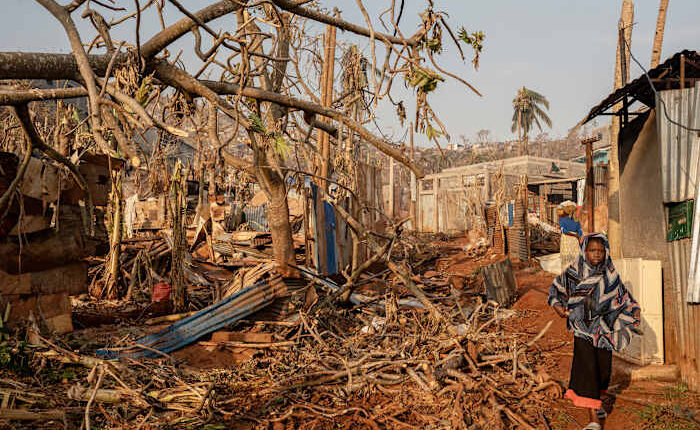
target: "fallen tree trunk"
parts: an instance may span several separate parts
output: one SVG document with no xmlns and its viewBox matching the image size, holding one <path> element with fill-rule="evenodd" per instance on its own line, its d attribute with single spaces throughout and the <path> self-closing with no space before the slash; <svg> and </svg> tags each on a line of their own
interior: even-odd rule
<svg viewBox="0 0 700 430">
<path fill-rule="evenodd" d="M 65 414 L 63 410 L 30 411 L 19 409 L 0 409 L 0 419 L 5 420 L 33 421 L 48 420 L 64 420 Z"/>
</svg>

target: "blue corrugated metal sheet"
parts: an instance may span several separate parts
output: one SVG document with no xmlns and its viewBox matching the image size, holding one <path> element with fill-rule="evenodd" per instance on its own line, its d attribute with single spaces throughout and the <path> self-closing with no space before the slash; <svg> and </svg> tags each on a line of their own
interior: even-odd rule
<svg viewBox="0 0 700 430">
<path fill-rule="evenodd" d="M 507 203 L 508 222 L 508 226 L 513 226 L 514 216 L 514 207 L 513 203 Z"/>
<path fill-rule="evenodd" d="M 325 225 L 319 225 L 320 217 L 315 212 L 317 207 L 318 199 L 322 198 L 315 184 L 310 183 L 311 191 L 311 196 L 313 203 L 314 213 L 310 216 L 314 225 L 314 232 L 318 232 L 321 228 L 325 230 L 326 242 L 326 255 L 322 256 L 317 254 L 316 259 L 317 263 L 323 257 L 326 262 L 328 275 L 338 273 L 338 249 L 336 233 L 336 220 L 335 211 L 332 205 L 324 201 L 322 206 L 324 211 Z M 315 252 L 318 253 L 318 247 L 315 247 Z M 317 235 L 314 240 L 319 240 Z M 319 267 L 315 268 L 320 271 Z"/>
<path fill-rule="evenodd" d="M 142 338 L 136 341 L 136 346 L 127 350 L 117 351 L 109 349 L 102 349 L 97 351 L 97 355 L 109 358 L 128 357 L 132 358 L 143 357 L 159 357 L 157 351 L 168 353 L 174 351 L 195 341 L 201 337 L 241 319 L 267 306 L 277 297 L 283 294 L 286 289 L 285 285 L 279 275 L 267 280 L 261 281 L 247 288 L 243 289 L 187 318 L 183 319 L 160 331 Z M 140 345 L 149 348 L 144 350 Z"/>
<path fill-rule="evenodd" d="M 338 273 L 338 268 L 336 252 L 337 243 L 336 236 L 336 224 L 335 211 L 332 205 L 324 201 L 325 225 L 326 237 L 327 263 L 328 275 Z"/>
</svg>

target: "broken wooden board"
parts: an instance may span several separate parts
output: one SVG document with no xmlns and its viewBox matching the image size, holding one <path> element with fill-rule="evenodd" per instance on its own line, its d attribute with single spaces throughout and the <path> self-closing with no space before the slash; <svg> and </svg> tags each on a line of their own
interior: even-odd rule
<svg viewBox="0 0 700 430">
<path fill-rule="evenodd" d="M 211 342 L 219 343 L 222 342 L 233 342 L 256 343 L 271 343 L 273 340 L 271 333 L 253 332 L 240 332 L 218 331 L 212 334 Z"/>
<path fill-rule="evenodd" d="M 46 270 L 70 264 L 89 256 L 104 255 L 108 250 L 108 241 L 101 211 L 96 210 L 95 237 L 88 237 L 84 232 L 79 208 L 72 206 L 61 206 L 59 217 L 59 230 L 51 229 L 24 235 L 21 243 L 18 237 L 12 237 L 0 238 L 0 269 L 11 274 L 16 274 Z"/>
<path fill-rule="evenodd" d="M 66 293 L 69 295 L 79 295 L 87 292 L 88 278 L 88 263 L 80 262 L 72 264 L 42 271 L 12 275 L 0 270 L 0 294 L 5 295 L 21 295 Z"/>
<path fill-rule="evenodd" d="M 0 297 L 0 305 L 4 311 L 9 303 L 10 311 L 7 323 L 8 327 L 13 327 L 26 321 L 31 313 L 40 324 L 45 324 L 48 330 L 57 334 L 64 334 L 73 331 L 71 305 L 69 297 L 67 293 L 56 293 L 58 294 L 35 295 L 4 295 Z"/>
<path fill-rule="evenodd" d="M 486 291 L 487 298 L 507 307 L 511 305 L 515 299 L 517 286 L 510 258 L 503 261 L 482 267 L 481 272 Z"/>
</svg>

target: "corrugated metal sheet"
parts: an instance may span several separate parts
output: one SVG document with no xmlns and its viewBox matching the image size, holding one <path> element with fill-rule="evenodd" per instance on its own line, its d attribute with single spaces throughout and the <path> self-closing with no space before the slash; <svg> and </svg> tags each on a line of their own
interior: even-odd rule
<svg viewBox="0 0 700 430">
<path fill-rule="evenodd" d="M 695 132 L 690 132 L 668 121 L 662 110 L 664 106 L 658 101 L 663 100 L 669 116 L 674 120 L 693 128 L 700 128 L 700 82 L 694 88 L 664 91 L 659 94 L 657 101 L 657 126 L 661 150 L 663 193 L 664 203 L 681 202 L 696 198 L 698 194 L 700 163 L 700 136 Z M 691 304 L 700 294 L 700 262 L 698 256 L 700 248 L 700 231 L 698 227 L 698 206 L 696 203 L 694 218 L 695 222 L 692 239 L 685 239 L 669 242 L 668 246 L 672 276 L 672 299 L 665 302 L 671 306 L 665 310 L 671 321 L 671 333 L 667 333 L 667 339 L 676 344 L 674 350 L 678 351 L 677 358 L 683 380 L 695 390 L 700 389 L 700 316 L 700 306 Z"/>
<path fill-rule="evenodd" d="M 661 148 L 662 166 L 663 196 L 664 202 L 681 202 L 692 199 L 696 199 L 700 185 L 700 134 L 682 128 L 675 124 L 671 123 L 661 111 L 663 106 L 658 102 L 657 124 Z M 672 119 L 695 129 L 700 128 L 700 81 L 694 87 L 681 90 L 662 91 L 658 96 L 665 104 L 668 114 Z M 700 302 L 700 262 L 698 256 L 700 249 L 700 230 L 698 230 L 698 205 L 696 204 L 694 229 L 688 269 L 688 286 L 687 293 L 682 299 L 695 304 Z"/>
<path fill-rule="evenodd" d="M 686 297 L 687 302 L 696 304 L 700 303 L 700 203 L 697 202 L 697 196 L 700 196 L 700 184 L 698 184 L 696 195 L 696 200 L 693 219 L 693 226 L 691 248 L 689 272 L 688 283 L 689 287 Z"/>
<path fill-rule="evenodd" d="M 666 313 L 674 313 L 672 333 L 668 334 L 676 344 L 676 349 L 678 353 L 677 361 L 680 368 L 682 377 L 685 383 L 695 390 L 700 389 L 700 328 L 700 306 L 687 303 L 685 299 L 688 292 L 688 271 L 690 264 L 692 242 L 689 238 L 677 241 L 669 242 L 668 246 L 671 262 L 673 297 L 673 309 L 665 309 Z"/>
<path fill-rule="evenodd" d="M 262 205 L 260 206 L 246 206 L 243 211 L 246 217 L 246 221 L 254 230 L 262 232 L 269 232 L 270 230 L 269 225 L 267 220 L 266 209 L 266 205 Z M 233 203 L 231 207 L 231 212 L 238 210 L 239 204 Z"/>
<path fill-rule="evenodd" d="M 337 255 L 338 247 L 336 233 L 336 219 L 334 206 L 324 200 L 323 207 L 325 222 L 326 252 L 326 259 L 327 271 L 329 275 L 338 273 L 338 262 Z"/>
<path fill-rule="evenodd" d="M 670 122 L 663 113 L 663 105 L 657 102 L 658 110 L 656 117 L 661 148 L 663 189 L 663 202 L 682 202 L 695 197 L 698 180 L 698 168 L 700 164 L 700 138 L 697 133 L 686 130 Z M 669 116 L 675 121 L 696 129 L 700 127 L 700 111 L 697 107 L 700 103 L 700 81 L 695 87 L 681 90 L 661 91 L 658 97 L 664 102 Z"/>
<path fill-rule="evenodd" d="M 127 357 L 133 358 L 146 357 L 158 357 L 157 351 L 168 353 L 176 350 L 193 342 L 207 334 L 227 326 L 265 307 L 273 302 L 275 298 L 282 296 L 286 291 L 286 285 L 278 274 L 270 278 L 238 291 L 228 297 L 201 310 L 195 314 L 179 321 L 155 333 L 143 337 L 135 342 L 135 346 L 121 351 L 104 348 L 97 351 L 97 355 L 108 358 Z M 140 348 L 139 345 L 147 347 L 148 349 Z"/>
</svg>

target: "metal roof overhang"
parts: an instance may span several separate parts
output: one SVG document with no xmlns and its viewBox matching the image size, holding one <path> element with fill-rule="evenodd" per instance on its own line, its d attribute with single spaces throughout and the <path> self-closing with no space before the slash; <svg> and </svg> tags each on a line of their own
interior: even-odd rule
<svg viewBox="0 0 700 430">
<path fill-rule="evenodd" d="M 685 80 L 697 80 L 700 76 L 700 56 L 696 50 L 685 50 L 677 53 L 658 66 L 647 72 L 654 85 L 656 91 L 671 89 L 677 89 L 681 87 L 680 77 L 681 73 L 681 56 L 685 57 Z M 630 106 L 633 102 L 638 101 L 650 108 L 655 108 L 655 95 L 646 76 L 643 74 L 626 85 L 614 91 L 599 104 L 593 107 L 582 122 L 583 125 L 599 115 L 620 115 L 620 112 L 607 112 L 620 102 Z M 635 115 L 634 111 L 627 114 Z"/>
</svg>

